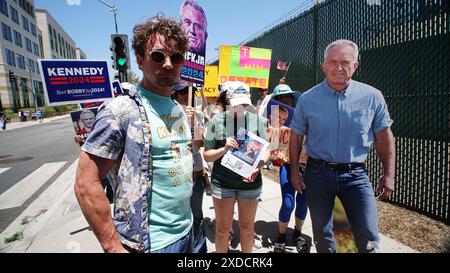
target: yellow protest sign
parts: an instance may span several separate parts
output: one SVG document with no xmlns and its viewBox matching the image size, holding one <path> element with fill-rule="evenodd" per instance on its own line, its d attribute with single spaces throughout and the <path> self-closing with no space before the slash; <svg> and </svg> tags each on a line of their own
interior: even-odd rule
<svg viewBox="0 0 450 273">
<path fill-rule="evenodd" d="M 205 97 L 218 97 L 218 67 L 216 66 L 205 66 L 205 80 L 203 90 Z"/>
</svg>

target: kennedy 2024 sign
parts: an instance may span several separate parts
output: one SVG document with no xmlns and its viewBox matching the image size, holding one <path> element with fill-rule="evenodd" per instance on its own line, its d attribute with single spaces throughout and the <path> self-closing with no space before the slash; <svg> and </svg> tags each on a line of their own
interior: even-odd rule
<svg viewBox="0 0 450 273">
<path fill-rule="evenodd" d="M 114 96 L 108 69 L 107 61 L 87 60 L 40 60 L 40 64 L 41 74 L 43 78 L 45 99 L 48 105 L 58 105 L 90 102 L 95 101 L 113 98 Z"/>
<path fill-rule="evenodd" d="M 268 88 L 272 49 L 266 49 L 242 46 L 233 46 L 221 45 L 219 51 L 219 75 L 220 83 L 223 83 L 227 81 L 240 81 L 244 82 L 251 87 L 262 88 Z"/>
</svg>

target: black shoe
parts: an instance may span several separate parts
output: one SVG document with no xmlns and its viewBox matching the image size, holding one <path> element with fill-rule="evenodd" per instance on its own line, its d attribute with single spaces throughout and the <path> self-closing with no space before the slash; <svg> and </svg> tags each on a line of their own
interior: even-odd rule
<svg viewBox="0 0 450 273">
<path fill-rule="evenodd" d="M 285 243 L 280 243 L 276 242 L 274 245 L 274 253 L 285 253 Z"/>
<path fill-rule="evenodd" d="M 301 235 L 296 237 L 294 241 L 296 246 L 297 252 L 300 253 L 310 253 L 310 247 L 308 243 L 305 238 Z"/>
</svg>

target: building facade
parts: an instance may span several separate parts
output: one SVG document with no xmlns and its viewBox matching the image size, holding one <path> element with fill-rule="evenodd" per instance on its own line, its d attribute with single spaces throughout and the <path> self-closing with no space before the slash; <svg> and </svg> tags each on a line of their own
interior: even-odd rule
<svg viewBox="0 0 450 273">
<path fill-rule="evenodd" d="M 40 78 L 37 60 L 41 57 L 41 49 L 39 45 L 39 38 L 41 34 L 37 27 L 34 5 L 34 0 L 0 0 L 0 23 L 1 27 L 0 66 L 0 111 L 4 108 L 11 108 L 17 111 L 17 109 L 34 106 L 33 90 L 38 94 L 42 94 L 42 84 Z"/>
<path fill-rule="evenodd" d="M 48 11 L 41 9 L 36 9 L 36 15 L 38 28 L 42 31 L 43 47 L 43 53 L 44 59 L 76 59 L 76 46 L 73 40 L 57 22 L 51 15 Z"/>
<path fill-rule="evenodd" d="M 34 0 L 0 0 L 0 22 L 1 28 L 0 33 L 1 37 L 0 50 L 0 111 L 7 109 L 11 109 L 15 112 L 21 108 L 34 108 L 36 100 L 38 107 L 44 105 L 44 100 L 43 87 L 37 59 L 81 59 L 86 57 L 82 50 L 77 48 L 74 41 L 50 14 L 45 10 L 39 9 L 35 9 Z"/>
<path fill-rule="evenodd" d="M 86 59 L 87 57 L 85 53 L 79 48 L 76 48 L 76 59 Z"/>
</svg>

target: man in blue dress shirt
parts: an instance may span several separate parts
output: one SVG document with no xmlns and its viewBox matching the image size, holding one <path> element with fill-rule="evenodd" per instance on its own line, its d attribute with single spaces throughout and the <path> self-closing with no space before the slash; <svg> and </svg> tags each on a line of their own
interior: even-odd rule
<svg viewBox="0 0 450 273">
<path fill-rule="evenodd" d="M 291 172 L 291 180 L 295 189 L 300 192 L 305 188 L 313 227 L 313 234 L 317 252 L 336 252 L 336 245 L 332 232 L 333 222 L 332 215 L 335 197 L 339 197 L 347 213 L 359 252 L 377 252 L 379 248 L 378 219 L 375 197 L 364 163 L 373 141 L 383 167 L 383 176 L 379 179 L 376 191 L 384 198 L 389 196 L 394 189 L 395 157 L 394 137 L 390 128 L 392 122 L 384 99 L 380 91 L 370 86 L 351 79 L 358 65 L 358 46 L 349 40 L 339 40 L 329 44 L 325 51 L 322 67 L 326 77 L 324 81 L 303 94 L 296 105 L 290 138 L 290 159 L 299 158 L 304 135 L 307 135 L 306 146 L 309 158 L 303 178 L 299 172 Z M 291 160 L 291 170 L 298 169 L 298 160 Z"/>
</svg>

